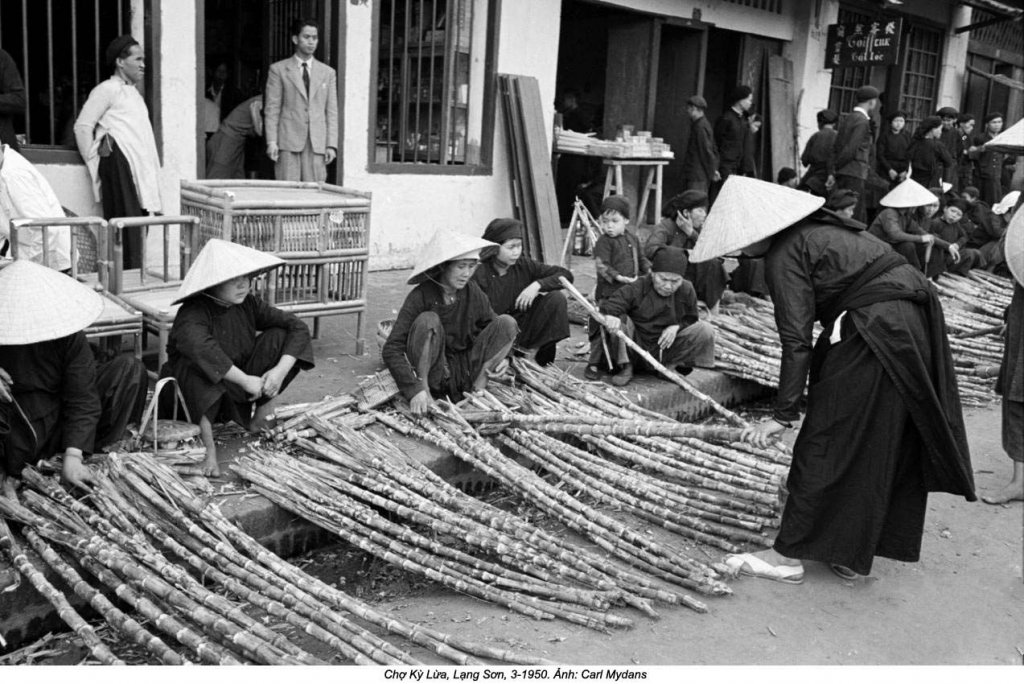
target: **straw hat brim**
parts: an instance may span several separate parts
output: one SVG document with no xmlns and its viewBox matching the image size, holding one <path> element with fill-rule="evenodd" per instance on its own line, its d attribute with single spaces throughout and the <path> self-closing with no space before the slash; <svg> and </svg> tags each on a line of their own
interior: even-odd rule
<svg viewBox="0 0 1024 684">
<path fill-rule="evenodd" d="M 461 259 L 478 259 L 481 251 L 489 247 L 498 247 L 495 243 L 476 237 L 449 230 L 439 230 L 431 239 L 420 254 L 412 273 L 406 282 L 411 285 L 416 285 L 426 280 L 429 272 L 436 267 L 446 262 Z"/>
<path fill-rule="evenodd" d="M 1024 208 L 1019 208 L 1015 213 L 1007 228 L 1004 250 L 1007 265 L 1014 278 L 1020 285 L 1024 287 Z"/>
<path fill-rule="evenodd" d="M 1015 207 L 1020 199 L 1021 191 L 1015 190 L 1005 194 L 1001 201 L 992 207 L 992 210 L 995 214 L 1000 215 L 1004 214 Z"/>
<path fill-rule="evenodd" d="M 708 215 L 699 237 L 690 257 L 690 261 L 698 263 L 729 254 L 776 234 L 810 215 L 825 204 L 824 198 L 776 184 L 748 177 L 732 175 L 728 177 Z"/>
<path fill-rule="evenodd" d="M 1022 119 L 983 145 L 986 149 L 1018 156 L 1024 155 L 1024 119 Z"/>
<path fill-rule="evenodd" d="M 27 345 L 62 338 L 85 329 L 99 318 L 104 307 L 101 295 L 73 278 L 45 266 L 23 259 L 19 259 L 0 270 L 0 345 Z"/>
<path fill-rule="evenodd" d="M 286 263 L 280 257 L 239 244 L 219 239 L 210 239 L 204 246 L 196 258 L 182 282 L 173 304 L 177 304 L 194 295 L 238 277 L 256 275 L 278 267 Z"/>
<path fill-rule="evenodd" d="M 910 208 L 924 206 L 939 201 L 932 192 L 911 178 L 907 178 L 889 192 L 878 201 L 880 205 L 892 208 Z"/>
</svg>

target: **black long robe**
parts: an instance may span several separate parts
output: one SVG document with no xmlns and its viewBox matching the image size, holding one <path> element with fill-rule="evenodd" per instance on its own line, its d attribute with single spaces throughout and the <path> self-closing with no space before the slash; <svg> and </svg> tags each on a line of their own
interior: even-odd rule
<svg viewBox="0 0 1024 684">
<path fill-rule="evenodd" d="M 275 365 L 284 354 L 295 356 L 296 362 L 281 390 L 301 371 L 315 367 L 309 327 L 294 315 L 267 304 L 260 298 L 251 294 L 239 305 L 227 306 L 204 294 L 186 299 L 177 313 L 168 342 L 168 360 L 161 372 L 162 377 L 175 376 L 182 391 L 192 420 L 197 424 L 204 415 L 212 421 L 231 420 L 244 426 L 248 424 L 253 405 L 235 385 L 225 382 L 224 377 L 233 365 L 251 375 L 261 375 Z M 258 332 L 261 338 L 270 332 L 274 339 L 273 349 L 259 343 Z M 170 393 L 166 391 L 160 400 L 170 400 Z M 270 400 L 264 397 L 254 403 L 260 404 Z"/>
<path fill-rule="evenodd" d="M 944 491 L 976 500 L 963 418 L 941 306 L 930 283 L 883 242 L 851 224 L 841 226 L 818 213 L 776 236 L 765 260 L 783 352 L 775 417 L 784 422 L 799 418 L 798 405 L 810 372 L 806 417 L 796 442 L 788 484 L 789 494 L 775 548 L 784 556 L 842 564 L 861 574 L 869 574 L 874 555 L 909 561 L 918 560 L 928 491 Z M 832 324 L 844 310 L 841 342 L 831 343 Z M 812 354 L 813 321 L 821 319 L 825 327 Z"/>
<path fill-rule="evenodd" d="M 517 341 L 520 346 L 527 348 L 540 347 L 569 337 L 569 321 L 566 307 L 551 303 L 559 302 L 559 298 L 550 299 L 551 295 L 539 296 L 526 311 L 518 311 L 515 306 L 516 299 L 522 291 L 533 282 L 540 283 L 540 293 L 551 293 L 563 289 L 558 279 L 563 276 L 572 283 L 574 275 L 567 269 L 542 263 L 523 255 L 502 275 L 498 271 L 493 258 L 483 260 L 474 273 L 473 279 L 488 298 L 496 315 L 508 314 L 515 318 L 520 330 Z"/>
</svg>

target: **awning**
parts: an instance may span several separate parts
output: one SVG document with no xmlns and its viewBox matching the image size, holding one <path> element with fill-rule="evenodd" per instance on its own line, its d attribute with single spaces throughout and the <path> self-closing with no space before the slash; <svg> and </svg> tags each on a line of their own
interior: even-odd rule
<svg viewBox="0 0 1024 684">
<path fill-rule="evenodd" d="M 999 74 L 993 74 L 972 66 L 967 66 L 967 70 L 972 73 L 991 80 L 1001 85 L 1018 90 L 1024 90 L 1024 82 Z"/>
<path fill-rule="evenodd" d="M 1024 14 L 1024 0 L 1010 0 L 1010 2 L 999 2 L 995 0 L 960 0 L 960 4 L 984 10 L 994 15 L 994 18 L 989 18 L 964 26 L 955 29 L 954 33 L 958 35 L 975 29 L 1010 21 L 1019 21 Z"/>
<path fill-rule="evenodd" d="M 1024 119 L 1022 119 L 995 137 L 984 145 L 984 148 L 1017 156 L 1024 155 Z"/>
</svg>

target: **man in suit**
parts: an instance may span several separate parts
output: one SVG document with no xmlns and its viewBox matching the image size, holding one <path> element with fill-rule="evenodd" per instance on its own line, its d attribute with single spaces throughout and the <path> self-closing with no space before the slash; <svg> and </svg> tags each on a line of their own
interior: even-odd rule
<svg viewBox="0 0 1024 684">
<path fill-rule="evenodd" d="M 719 161 L 712 128 L 705 115 L 707 103 L 703 97 L 695 95 L 688 99 L 686 109 L 691 122 L 689 139 L 683 163 L 683 171 L 686 189 L 709 193 L 710 183 L 720 179 L 718 168 Z"/>
<path fill-rule="evenodd" d="M 299 19 L 292 26 L 292 41 L 296 48 L 293 56 L 275 63 L 269 69 L 265 95 L 264 115 L 268 157 L 275 162 L 275 177 L 279 180 L 310 181 L 323 182 L 326 178 L 326 166 L 336 158 L 338 146 L 337 80 L 335 70 L 313 57 L 318 44 L 319 25 L 314 19 Z"/>
<path fill-rule="evenodd" d="M 856 91 L 857 106 L 840 121 L 833 147 L 828 182 L 828 187 L 856 192 L 859 198 L 854 214 L 856 220 L 866 223 L 866 209 L 864 203 L 864 186 L 868 173 L 871 149 L 874 143 L 871 128 L 871 113 L 878 105 L 879 90 L 871 86 L 863 86 Z"/>
</svg>

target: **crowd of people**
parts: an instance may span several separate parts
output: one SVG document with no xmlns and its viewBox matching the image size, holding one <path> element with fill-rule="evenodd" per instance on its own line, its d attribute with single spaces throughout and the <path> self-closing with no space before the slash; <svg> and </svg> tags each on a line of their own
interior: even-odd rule
<svg viewBox="0 0 1024 684">
<path fill-rule="evenodd" d="M 801 158 L 807 172 L 782 169 L 775 183 L 756 179 L 750 141 L 761 121 L 749 115 L 754 93 L 742 84 L 729 93 L 727 111 L 711 126 L 699 95 L 687 101 L 691 138 L 683 163 L 686 189 L 668 200 L 646 243 L 629 229 L 633 208 L 623 195 L 605 197 L 598 213 L 601 233 L 594 247 L 595 303 L 603 317 L 589 324 L 590 355 L 583 375 L 622 387 L 653 365 L 685 374 L 715 365 L 715 333 L 708 321 L 729 288 L 772 299 L 783 353 L 773 416 L 745 431 L 745 439 L 765 447 L 807 413 L 795 444 L 782 525 L 771 550 L 728 558 L 735 571 L 790 583 L 802 582 L 804 560 L 824 561 L 845 578 L 868 574 L 877 555 L 908 562 L 918 560 L 928 492 L 942 491 L 976 500 L 968 444 L 943 314 L 930 278 L 981 267 L 1016 278 L 1000 387 L 1004 397 L 1004 447 L 1015 463 L 1012 481 L 993 501 L 1024 499 L 1024 362 L 1021 335 L 1024 265 L 1008 258 L 1007 234 L 1024 241 L 1020 193 L 1002 196 L 1003 157 L 983 146 L 1002 126 L 1002 116 L 987 114 L 984 133 L 970 138 L 973 119 L 944 107 L 906 135 L 906 113 L 893 113 L 887 130 L 876 136 L 871 122 L 880 93 L 869 85 L 856 91 L 856 106 L 842 118 L 826 109 Z M 131 355 L 97 361 L 84 334 L 103 308 L 98 294 L 65 274 L 67 260 L 36 264 L 40 251 L 67 252 L 61 241 L 51 245 L 27 242 L 23 258 L 0 270 L 0 489 L 10 494 L 23 467 L 60 453 L 65 481 L 87 489 L 93 477 L 83 458 L 121 440 L 142 417 L 148 386 L 147 370 Z M 439 230 L 421 253 L 407 284 L 412 285 L 382 349 L 382 358 L 413 414 L 427 414 L 437 399 L 459 400 L 505 370 L 510 355 L 532 355 L 540 366 L 554 362 L 558 343 L 569 337 L 568 301 L 562 291 L 574 274 L 525 256 L 523 223 L 498 217 L 476 238 L 454 230 Z M 162 378 L 174 378 L 205 448 L 204 473 L 220 474 L 213 425 L 230 421 L 255 432 L 266 425 L 270 402 L 315 363 L 309 328 L 294 315 L 266 303 L 253 292 L 253 277 L 283 265 L 281 258 L 214 238 L 197 255 L 180 287 Z M 216 163 L 237 170 L 240 160 L 222 134 L 228 124 L 245 133 L 264 120 L 268 154 L 282 178 L 321 180 L 338 147 L 333 72 L 311 58 L 318 40 L 316 22 L 299 21 L 292 30 L 295 55 L 272 66 L 261 116 L 256 97 L 238 104 L 210 138 Z M 155 145 L 144 102 L 135 87 L 146 70 L 142 49 L 130 36 L 121 36 L 106 51 L 113 76 L 93 89 L 74 129 L 107 217 L 160 211 Z M 4 221 L 60 207 L 48 185 L 10 145 L 0 149 Z M 887 191 L 872 207 L 868 178 L 873 164 Z M 175 398 L 169 393 L 156 398 L 167 414 Z M 739 256 L 739 265 L 730 275 L 724 258 Z M 298 112 L 313 105 L 324 117 Z M 815 321 L 825 330 L 813 343 Z"/>
</svg>

